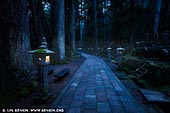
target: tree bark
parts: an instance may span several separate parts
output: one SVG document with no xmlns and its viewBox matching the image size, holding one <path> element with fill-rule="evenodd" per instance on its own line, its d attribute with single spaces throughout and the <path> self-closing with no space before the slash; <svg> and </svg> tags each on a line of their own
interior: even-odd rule
<svg viewBox="0 0 170 113">
<path fill-rule="evenodd" d="M 1 28 L 0 37 L 1 37 L 0 40 L 0 49 L 1 47 L 0 56 L 0 81 L 1 79 L 0 86 L 0 96 L 3 95 L 4 95 L 5 90 L 7 86 L 7 82 L 6 84 L 7 78 L 7 73 L 6 73 L 8 69 L 10 64 L 10 60 L 8 59 L 10 59 L 9 50 L 10 50 L 9 43 L 8 31 L 9 27 L 9 22 L 12 27 L 14 24 L 8 17 L 8 15 L 6 15 L 9 11 L 7 10 L 8 6 L 7 7 L 8 2 L 6 1 L 0 1 L 0 30 Z"/>
<path fill-rule="evenodd" d="M 158 29 L 160 20 L 161 8 L 162 4 L 162 0 L 156 0 L 156 5 L 155 3 L 156 8 L 155 6 L 156 10 L 155 18 L 154 25 L 154 36 L 157 43 L 158 45 L 159 41 L 159 36 Z"/>
<path fill-rule="evenodd" d="M 75 53 L 76 48 L 75 45 L 75 15 L 74 2 L 76 1 L 72 0 L 71 1 L 71 13 L 70 18 L 71 16 L 70 21 L 70 31 L 71 43 L 71 47 L 73 52 Z"/>
<path fill-rule="evenodd" d="M 15 4 L 19 5 L 18 6 L 16 11 L 16 6 L 13 7 L 12 10 L 17 12 L 14 12 L 14 15 L 10 15 L 13 17 L 11 17 L 14 21 L 18 22 L 18 24 L 17 28 L 11 29 L 10 28 L 9 38 L 11 39 L 10 42 L 10 48 L 11 64 L 13 67 L 17 67 L 16 66 L 24 71 L 29 71 L 30 74 L 31 67 L 32 65 L 31 60 L 32 56 L 27 53 L 30 49 L 29 29 L 29 21 L 28 12 L 26 7 L 27 3 L 27 0 L 21 0 L 23 1 L 17 0 L 15 0 Z"/>
<path fill-rule="evenodd" d="M 52 7 L 53 23 L 51 24 L 54 24 L 54 30 L 53 34 L 54 32 L 53 45 L 53 49 L 56 51 L 57 55 L 59 61 L 65 60 L 65 3 L 64 5 L 65 1 L 63 0 L 53 0 L 52 3 Z"/>
<path fill-rule="evenodd" d="M 129 42 L 131 49 L 133 47 L 134 43 L 134 33 L 135 35 L 134 29 L 135 25 L 134 27 L 134 21 L 132 19 L 130 22 L 130 42 Z M 136 16 L 134 14 L 134 12 L 135 8 L 134 10 L 135 4 L 135 0 L 130 0 L 130 7 L 132 15 Z"/>
<path fill-rule="evenodd" d="M 96 51 L 98 47 L 98 43 L 97 32 L 97 5 L 96 0 L 93 0 L 93 23 L 94 27 L 93 25 L 94 29 L 94 33 L 95 45 Z"/>
<path fill-rule="evenodd" d="M 44 19 L 42 4 L 42 0 L 31 0 L 29 1 L 30 5 L 32 14 L 32 22 L 33 20 L 32 24 L 33 28 L 32 26 L 33 31 L 32 31 L 34 35 L 34 36 L 31 37 L 31 43 L 33 44 L 31 44 L 34 49 L 38 48 L 40 43 L 41 38 L 44 37 L 43 20 L 44 22 L 43 17 Z"/>
<path fill-rule="evenodd" d="M 1 78 L 1 95 L 14 91 L 17 85 L 22 85 L 23 83 L 22 82 L 18 82 L 18 79 L 22 80 L 23 76 L 29 78 L 32 72 L 32 67 L 33 65 L 31 61 L 32 58 L 30 54 L 26 52 L 30 50 L 29 30 L 29 22 L 28 13 L 26 5 L 27 5 L 27 0 L 16 0 L 14 1 L 4 1 L 6 2 L 2 5 L 6 6 L 0 10 L 4 12 L 5 12 L 3 16 L 5 18 L 6 18 L 1 25 L 3 26 L 3 30 L 0 33 L 2 37 L 0 45 L 1 45 L 2 49 L 0 53 L 1 57 L 1 67 L 1 72 L 0 70 Z"/>
</svg>

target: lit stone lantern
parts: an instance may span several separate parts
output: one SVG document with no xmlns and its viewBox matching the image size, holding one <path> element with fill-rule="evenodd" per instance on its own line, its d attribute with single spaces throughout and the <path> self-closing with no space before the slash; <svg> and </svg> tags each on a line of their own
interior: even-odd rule
<svg viewBox="0 0 170 113">
<path fill-rule="evenodd" d="M 116 48 L 116 52 L 118 57 L 118 66 L 121 66 L 122 62 L 122 56 L 125 50 L 124 48 L 120 47 L 118 48 Z"/>
<path fill-rule="evenodd" d="M 29 51 L 30 54 L 33 54 L 33 60 L 34 64 L 38 67 L 38 86 L 39 84 L 38 89 L 38 99 L 46 99 L 50 96 L 48 86 L 48 82 L 47 67 L 50 63 L 50 55 L 56 53 L 52 51 L 47 49 L 47 44 L 46 39 L 44 36 L 41 41 L 41 45 L 40 45 L 39 49 L 33 50 L 34 51 Z"/>
<path fill-rule="evenodd" d="M 110 56 L 111 58 L 111 52 L 112 48 L 108 47 L 107 50 L 108 54 L 108 58 L 109 62 L 111 60 Z"/>
</svg>

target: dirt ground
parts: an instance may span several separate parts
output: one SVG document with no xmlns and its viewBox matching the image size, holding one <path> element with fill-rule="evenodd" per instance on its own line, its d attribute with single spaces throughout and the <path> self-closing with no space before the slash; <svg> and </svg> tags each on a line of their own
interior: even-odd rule
<svg viewBox="0 0 170 113">
<path fill-rule="evenodd" d="M 69 70 L 69 74 L 65 76 L 65 77 L 60 80 L 56 80 L 58 79 L 54 77 L 54 74 L 49 74 L 49 77 L 48 78 L 50 91 L 52 94 L 49 99 L 45 102 L 37 102 L 35 101 L 36 93 L 34 93 L 28 96 L 28 97 L 23 98 L 19 98 L 14 102 L 15 103 L 10 106 L 13 108 L 50 108 L 50 106 L 61 92 L 63 89 L 71 79 L 76 72 L 84 61 L 86 59 L 82 57 L 81 57 L 77 59 L 75 59 L 71 61 L 67 64 L 54 65 L 50 65 L 49 68 L 49 70 L 53 69 L 56 73 L 61 71 L 62 70 L 66 68 L 67 68 L 71 69 Z"/>
</svg>

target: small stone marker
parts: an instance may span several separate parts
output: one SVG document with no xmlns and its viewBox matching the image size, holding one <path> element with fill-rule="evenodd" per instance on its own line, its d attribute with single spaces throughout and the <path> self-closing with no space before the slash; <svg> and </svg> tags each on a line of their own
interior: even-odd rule
<svg viewBox="0 0 170 113">
<path fill-rule="evenodd" d="M 110 62 L 111 58 L 111 52 L 112 48 L 108 47 L 107 49 L 108 55 L 108 59 Z"/>
<path fill-rule="evenodd" d="M 164 93 L 157 91 L 146 89 L 140 89 L 141 92 L 148 101 L 153 102 L 165 102 L 170 103 L 170 97 L 166 96 Z"/>
<path fill-rule="evenodd" d="M 122 64 L 122 57 L 123 53 L 125 50 L 125 49 L 121 47 L 117 47 L 119 48 L 116 48 L 116 50 L 118 58 L 118 66 L 121 66 Z"/>
</svg>

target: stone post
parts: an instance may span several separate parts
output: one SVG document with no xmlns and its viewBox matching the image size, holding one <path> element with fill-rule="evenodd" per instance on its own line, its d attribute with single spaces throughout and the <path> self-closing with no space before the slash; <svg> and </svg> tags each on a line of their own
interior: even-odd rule
<svg viewBox="0 0 170 113">
<path fill-rule="evenodd" d="M 113 49 L 109 47 L 107 49 L 108 55 L 108 59 L 110 62 L 111 58 L 111 49 Z"/>
</svg>

